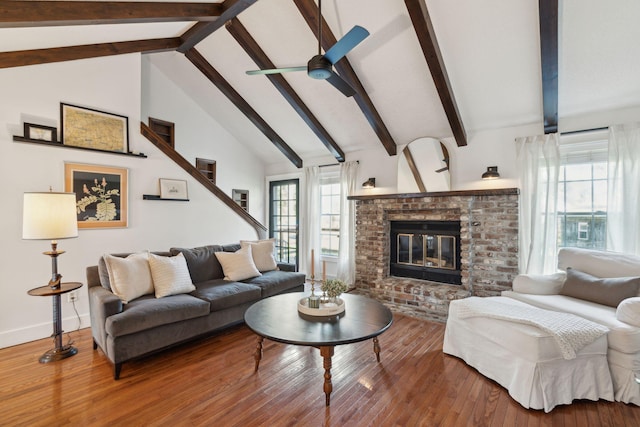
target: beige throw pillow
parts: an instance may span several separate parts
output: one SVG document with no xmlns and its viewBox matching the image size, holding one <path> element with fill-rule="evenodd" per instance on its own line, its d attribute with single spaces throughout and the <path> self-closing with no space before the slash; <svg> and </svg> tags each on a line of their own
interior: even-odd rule
<svg viewBox="0 0 640 427">
<path fill-rule="evenodd" d="M 107 254 L 103 256 L 107 268 L 111 289 L 125 304 L 141 296 L 154 293 L 154 286 L 148 261 L 149 253 L 140 253 L 132 254 L 125 258 L 117 257 Z"/>
<path fill-rule="evenodd" d="M 272 239 L 255 241 L 248 241 L 240 240 L 241 249 L 251 245 L 252 257 L 256 268 L 261 272 L 276 270 L 278 267 L 274 256 L 275 250 L 275 240 L 273 237 Z"/>
<path fill-rule="evenodd" d="M 252 256 L 252 246 L 247 246 L 235 252 L 216 252 L 215 254 L 223 269 L 225 275 L 224 280 L 238 281 L 260 276 L 261 274 L 255 265 Z"/>
<path fill-rule="evenodd" d="M 173 257 L 160 256 L 149 253 L 149 263 L 154 285 L 156 298 L 161 298 L 166 296 L 192 292 L 196 289 L 192 282 L 184 255 L 181 253 Z"/>
</svg>

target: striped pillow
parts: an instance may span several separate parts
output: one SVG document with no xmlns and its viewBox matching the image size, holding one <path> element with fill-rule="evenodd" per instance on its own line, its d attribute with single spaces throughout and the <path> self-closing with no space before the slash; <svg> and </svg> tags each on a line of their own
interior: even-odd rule
<svg viewBox="0 0 640 427">
<path fill-rule="evenodd" d="M 173 257 L 168 257 L 149 254 L 149 264 L 154 285 L 156 298 L 161 298 L 166 296 L 192 292 L 196 289 L 192 282 L 184 255 L 181 253 Z"/>
</svg>

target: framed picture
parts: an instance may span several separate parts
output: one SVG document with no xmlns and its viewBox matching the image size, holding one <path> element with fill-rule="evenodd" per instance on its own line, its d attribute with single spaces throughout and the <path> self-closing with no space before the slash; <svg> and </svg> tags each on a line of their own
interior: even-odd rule
<svg viewBox="0 0 640 427">
<path fill-rule="evenodd" d="M 161 178 L 159 179 L 160 187 L 160 199 L 188 200 L 187 181 L 183 180 L 167 179 Z"/>
<path fill-rule="evenodd" d="M 57 129 L 54 127 L 29 123 L 24 122 L 24 137 L 30 139 L 35 140 L 39 140 L 49 142 L 57 142 Z"/>
<path fill-rule="evenodd" d="M 65 163 L 65 191 L 76 193 L 78 228 L 120 228 L 127 227 L 128 175 L 128 169 L 124 168 L 72 163 Z"/>
<path fill-rule="evenodd" d="M 104 112 L 84 107 L 61 103 L 60 107 L 61 121 L 61 141 L 65 145 L 126 153 L 128 152 L 128 117 Z"/>
</svg>

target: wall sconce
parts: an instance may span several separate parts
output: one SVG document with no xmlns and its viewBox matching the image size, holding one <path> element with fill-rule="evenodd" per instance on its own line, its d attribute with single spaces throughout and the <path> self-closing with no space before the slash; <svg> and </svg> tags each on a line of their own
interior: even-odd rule
<svg viewBox="0 0 640 427">
<path fill-rule="evenodd" d="M 362 184 L 362 188 L 369 189 L 375 188 L 375 183 L 376 179 L 374 178 L 370 178 Z"/>
<path fill-rule="evenodd" d="M 482 174 L 482 179 L 496 179 L 500 178 L 500 174 L 498 172 L 498 167 L 496 166 L 488 166 L 486 172 Z"/>
</svg>

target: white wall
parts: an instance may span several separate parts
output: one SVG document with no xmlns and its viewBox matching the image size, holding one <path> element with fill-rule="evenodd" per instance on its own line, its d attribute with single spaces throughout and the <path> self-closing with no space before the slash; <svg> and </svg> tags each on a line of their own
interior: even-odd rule
<svg viewBox="0 0 640 427">
<path fill-rule="evenodd" d="M 256 232 L 139 134 L 141 103 L 141 55 L 128 55 L 0 70 L 0 172 L 2 211 L 0 226 L 0 271 L 2 275 L 0 306 L 0 348 L 49 336 L 52 331 L 52 302 L 50 297 L 34 297 L 26 294 L 29 289 L 45 285 L 51 274 L 51 258 L 40 254 L 50 248 L 49 241 L 21 240 L 23 193 L 29 191 L 63 190 L 64 161 L 124 167 L 129 169 L 129 227 L 122 229 L 80 230 L 78 238 L 59 241 L 59 249 L 67 252 L 58 259 L 63 281 L 85 282 L 85 267 L 96 264 L 100 254 L 117 251 L 166 250 L 172 246 L 194 246 L 203 244 L 236 242 L 240 239 L 256 239 Z M 130 149 L 146 153 L 147 159 L 28 144 L 14 143 L 11 135 L 22 135 L 22 121 L 54 125 L 58 127 L 60 101 L 125 115 L 129 117 Z M 160 177 L 188 180 L 190 202 L 144 201 L 141 194 L 158 194 L 158 181 Z M 63 297 L 62 315 L 65 331 L 77 328 L 72 305 Z M 85 285 L 80 291 L 80 300 L 77 304 L 83 327 L 89 326 L 87 292 Z M 260 204 L 264 194 L 257 190 L 256 203 Z M 217 133 L 216 125 L 208 124 L 208 132 Z"/>
<path fill-rule="evenodd" d="M 175 149 L 194 165 L 196 157 L 216 160 L 216 184 L 231 197 L 233 189 L 249 190 L 249 213 L 262 223 L 266 224 L 264 200 L 264 164 L 242 144 L 230 134 L 153 63 L 152 55 L 142 55 L 142 121 L 148 123 L 149 116 L 175 123 Z"/>
</svg>

